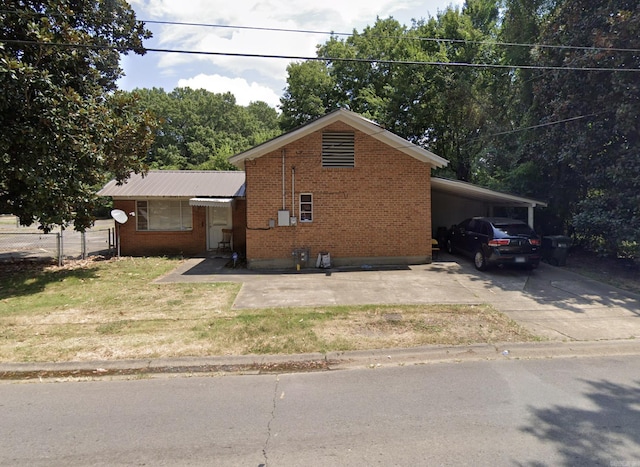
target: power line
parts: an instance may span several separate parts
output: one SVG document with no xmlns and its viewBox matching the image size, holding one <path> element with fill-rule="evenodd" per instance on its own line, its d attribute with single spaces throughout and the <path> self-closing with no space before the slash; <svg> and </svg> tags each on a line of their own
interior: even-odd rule
<svg viewBox="0 0 640 467">
<path fill-rule="evenodd" d="M 482 135 L 473 139 L 475 140 L 497 136 L 507 135 L 529 130 L 536 129 L 540 128 L 579 120 L 604 114 L 610 112 L 609 110 L 604 112 L 600 112 L 568 118 L 560 120 L 524 127 L 519 128 L 491 134 L 487 135 Z"/>
<path fill-rule="evenodd" d="M 376 64 L 393 65 L 436 66 L 462 67 L 473 68 L 523 69 L 540 70 L 571 71 L 604 72 L 640 72 L 640 68 L 583 67 L 563 66 L 519 65 L 455 62 L 431 61 L 414 61 L 333 57 L 304 56 L 271 54 L 259 54 L 205 51 L 183 50 L 155 48 L 140 48 L 132 51 L 197 55 L 234 57 L 315 61 Z M 104 50 L 112 50 L 124 53 L 131 51 L 129 48 L 104 45 L 57 43 L 19 40 L 0 39 L 0 43 L 27 45 Z"/>
<path fill-rule="evenodd" d="M 473 40 L 427 37 L 411 37 L 384 35 L 378 35 L 374 37 L 380 37 L 394 39 L 455 43 L 496 46 L 503 46 L 532 48 L 561 49 L 593 51 L 626 52 L 639 53 L 640 49 L 636 48 L 625 48 L 603 47 L 563 45 L 519 43 L 511 42 L 487 41 L 477 41 Z M 357 33 L 299 29 L 262 27 L 231 25 L 208 23 L 201 23 L 170 21 L 151 20 L 139 20 L 146 24 L 177 25 L 181 26 L 202 27 L 229 29 L 249 30 L 275 32 L 280 32 L 351 37 Z"/>
<path fill-rule="evenodd" d="M 532 48 L 610 52 L 619 52 L 640 53 L 640 48 L 599 47 L 589 46 L 538 44 L 510 42 L 488 41 L 477 41 L 473 40 L 429 37 L 417 36 L 419 37 L 403 36 L 378 35 L 374 37 L 388 38 L 389 39 L 421 41 L 443 43 L 453 43 L 498 46 Z M 184 22 L 160 20 L 138 20 L 141 22 L 147 24 L 172 25 L 181 26 L 247 30 L 273 32 L 279 32 L 350 37 L 356 35 L 356 33 L 301 29 L 250 26 L 232 25 L 212 23 Z M 29 14 L 35 16 L 42 16 L 42 13 L 11 10 L 0 10 L 0 14 Z"/>
</svg>

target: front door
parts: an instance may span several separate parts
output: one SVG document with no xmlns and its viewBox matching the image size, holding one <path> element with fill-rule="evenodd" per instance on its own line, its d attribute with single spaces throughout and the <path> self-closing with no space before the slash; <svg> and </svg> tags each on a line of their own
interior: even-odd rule
<svg viewBox="0 0 640 467">
<path fill-rule="evenodd" d="M 207 239 L 207 246 L 209 250 L 217 250 L 218 244 L 223 238 L 222 229 L 232 229 L 232 220 L 231 205 L 227 204 L 223 206 L 209 206 L 207 213 L 208 230 Z"/>
</svg>

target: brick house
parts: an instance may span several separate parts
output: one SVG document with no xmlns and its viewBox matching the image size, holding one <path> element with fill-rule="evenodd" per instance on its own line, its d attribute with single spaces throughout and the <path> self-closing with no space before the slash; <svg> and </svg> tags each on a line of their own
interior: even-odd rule
<svg viewBox="0 0 640 467">
<path fill-rule="evenodd" d="M 247 216 L 246 229 L 246 254 L 248 265 L 256 268 L 290 266 L 295 255 L 303 263 L 314 262 L 319 252 L 328 252 L 336 265 L 387 264 L 406 264 L 425 263 L 431 261 L 431 169 L 447 165 L 446 160 L 418 146 L 414 145 L 357 114 L 341 108 L 291 132 L 229 159 L 245 172 Z"/>
<path fill-rule="evenodd" d="M 328 252 L 334 265 L 420 264 L 432 261 L 432 235 L 467 216 L 499 214 L 503 208 L 524 209 L 532 227 L 534 207 L 547 205 L 538 201 L 498 192 L 459 181 L 431 177 L 431 169 L 447 166 L 446 160 L 388 131 L 359 115 L 341 108 L 294 130 L 230 158 L 240 171 L 150 171 L 146 176 L 134 175 L 124 184 L 109 183 L 97 194 L 114 198 L 114 207 L 129 215 L 127 222 L 119 225 L 121 255 L 155 255 L 178 254 L 188 256 L 219 252 L 225 230 L 232 230 L 231 247 L 223 252 L 245 254 L 249 268 L 314 267 L 319 253 Z"/>
<path fill-rule="evenodd" d="M 126 183 L 119 185 L 113 179 L 98 192 L 99 195 L 112 197 L 115 209 L 123 211 L 129 217 L 124 224 L 118 225 L 121 254 L 133 256 L 152 255 L 178 255 L 193 256 L 212 250 L 216 250 L 224 235 L 222 230 L 233 229 L 231 248 L 240 251 L 245 249 L 244 224 L 246 216 L 244 194 L 244 173 L 237 171 L 150 171 L 144 176 L 134 174 Z"/>
</svg>

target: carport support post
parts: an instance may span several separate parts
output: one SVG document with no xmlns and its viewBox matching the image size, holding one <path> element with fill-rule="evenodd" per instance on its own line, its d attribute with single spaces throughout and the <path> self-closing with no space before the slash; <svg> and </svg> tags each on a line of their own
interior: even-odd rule
<svg viewBox="0 0 640 467">
<path fill-rule="evenodd" d="M 534 229 L 534 211 L 535 205 L 531 205 L 527 207 L 528 211 L 528 223 L 531 228 Z"/>
</svg>

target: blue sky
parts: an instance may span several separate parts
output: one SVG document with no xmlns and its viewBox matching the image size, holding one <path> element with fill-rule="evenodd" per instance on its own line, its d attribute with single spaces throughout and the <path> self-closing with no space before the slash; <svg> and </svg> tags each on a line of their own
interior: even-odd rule
<svg viewBox="0 0 640 467">
<path fill-rule="evenodd" d="M 215 0 L 129 0 L 139 20 L 223 25 L 249 27 L 343 32 L 360 31 L 368 25 L 373 25 L 378 17 L 383 18 L 392 17 L 409 26 L 412 20 L 434 16 L 449 5 L 462 6 L 463 0 Z M 286 70 L 289 60 L 284 59 L 217 56 L 148 52 L 145 56 L 129 55 L 123 58 L 121 65 L 127 75 L 118 82 L 121 89 L 161 87 L 168 92 L 177 87 L 203 88 L 216 93 L 233 92 L 239 105 L 247 105 L 250 101 L 262 100 L 276 108 L 286 83 Z M 212 52 L 298 56 L 314 56 L 316 45 L 324 43 L 329 35 L 243 29 L 159 24 L 148 23 L 147 27 L 155 36 L 144 44 L 150 48 Z"/>
</svg>

